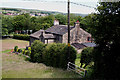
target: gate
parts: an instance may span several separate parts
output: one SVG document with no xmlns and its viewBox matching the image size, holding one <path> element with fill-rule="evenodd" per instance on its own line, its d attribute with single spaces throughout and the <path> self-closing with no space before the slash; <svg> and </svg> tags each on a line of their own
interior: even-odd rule
<svg viewBox="0 0 120 80">
<path fill-rule="evenodd" d="M 67 66 L 67 70 L 76 72 L 77 73 L 84 77 L 85 75 L 86 77 L 87 71 L 87 70 L 80 67 L 70 62 L 68 62 Z"/>
</svg>

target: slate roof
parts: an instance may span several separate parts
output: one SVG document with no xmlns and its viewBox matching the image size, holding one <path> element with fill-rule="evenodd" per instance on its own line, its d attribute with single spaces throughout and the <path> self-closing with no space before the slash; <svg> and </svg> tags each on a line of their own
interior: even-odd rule
<svg viewBox="0 0 120 80">
<path fill-rule="evenodd" d="M 54 25 L 56 26 L 52 26 L 52 27 L 47 29 L 47 30 L 44 31 L 46 32 L 56 34 L 62 35 L 68 32 L 68 27 L 65 25 Z M 73 26 L 70 26 L 70 30 L 71 30 L 76 27 Z"/>
<path fill-rule="evenodd" d="M 85 47 L 96 47 L 96 44 L 94 43 L 72 43 L 71 45 L 75 47 L 75 48 L 79 50 L 79 49 L 83 49 Z"/>
<path fill-rule="evenodd" d="M 44 37 L 47 38 L 55 38 L 55 36 L 53 34 L 63 35 L 68 32 L 68 28 L 67 25 L 55 25 L 51 27 L 46 30 L 45 31 Z M 40 30 L 30 35 L 32 37 L 39 39 L 39 37 L 44 30 Z M 91 35 L 89 33 L 85 31 L 81 28 L 79 29 L 84 32 L 86 34 Z M 71 30 L 76 27 L 73 26 L 70 26 L 70 30 Z M 47 33 L 49 34 L 46 34 Z"/>
<path fill-rule="evenodd" d="M 44 30 L 40 30 L 30 35 L 32 37 L 40 39 L 39 38 L 39 37 L 43 31 Z"/>
<path fill-rule="evenodd" d="M 95 47 L 97 45 L 94 43 L 81 43 L 87 47 Z"/>
<path fill-rule="evenodd" d="M 72 43 L 71 45 L 75 47 L 75 48 L 79 50 L 80 49 L 82 49 L 87 46 L 84 45 L 79 43 Z"/>
<path fill-rule="evenodd" d="M 47 34 L 43 35 L 45 37 L 43 38 L 53 39 L 56 37 L 52 34 Z"/>
<path fill-rule="evenodd" d="M 42 33 L 44 30 L 40 30 L 30 35 L 31 37 L 35 37 L 35 38 L 39 39 L 39 37 Z M 44 34 L 44 36 L 43 34 L 44 38 L 48 38 L 51 39 L 55 38 L 53 34 Z"/>
</svg>

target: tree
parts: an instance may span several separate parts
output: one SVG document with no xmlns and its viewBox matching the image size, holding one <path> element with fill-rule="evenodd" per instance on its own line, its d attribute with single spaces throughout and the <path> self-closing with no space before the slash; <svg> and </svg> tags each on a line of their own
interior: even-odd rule
<svg viewBox="0 0 120 80">
<path fill-rule="evenodd" d="M 93 18 L 95 18 L 95 14 L 91 13 L 93 14 L 89 14 L 89 15 L 82 18 L 80 22 L 81 24 L 81 26 L 80 27 L 86 31 L 92 34 L 94 25 L 93 22 Z"/>
<path fill-rule="evenodd" d="M 95 52 L 94 50 L 94 60 L 95 66 L 94 64 L 93 78 L 111 79 L 115 79 L 120 77 L 120 67 L 119 69 L 120 61 L 120 50 L 118 49 L 120 46 L 120 21 L 119 23 L 120 15 L 120 2 L 101 2 L 100 5 L 97 10 L 98 10 L 98 13 L 96 14 L 96 18 L 93 19 L 94 22 L 92 23 L 95 23 L 94 28 L 94 33 L 93 35 L 95 39 L 95 41 L 98 45 L 95 49 L 94 47 Z"/>
<path fill-rule="evenodd" d="M 8 35 L 8 29 L 6 28 L 2 28 L 2 35 Z"/>
<path fill-rule="evenodd" d="M 19 16 L 15 16 L 13 20 L 13 23 L 12 24 L 14 28 L 13 31 L 18 30 L 24 30 L 25 29 L 24 24 L 25 26 L 25 16 L 23 15 L 17 15 Z"/>
<path fill-rule="evenodd" d="M 13 18 L 10 16 L 6 16 L 2 15 L 2 28 L 5 28 L 7 29 L 8 33 L 14 32 L 13 31 L 13 27 L 11 23 L 13 22 Z M 5 29 L 3 29 L 3 30 L 4 30 Z M 3 31 L 3 33 L 4 33 L 4 32 Z"/>
<path fill-rule="evenodd" d="M 66 15 L 58 14 L 56 16 L 55 14 L 55 19 L 59 20 L 59 23 L 65 25 L 67 22 L 66 18 L 67 20 L 67 16 Z"/>
</svg>

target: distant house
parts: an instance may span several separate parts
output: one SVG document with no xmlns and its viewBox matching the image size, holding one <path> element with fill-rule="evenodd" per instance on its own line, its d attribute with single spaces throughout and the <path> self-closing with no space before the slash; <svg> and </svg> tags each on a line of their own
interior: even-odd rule
<svg viewBox="0 0 120 80">
<path fill-rule="evenodd" d="M 57 42 L 55 43 L 67 43 L 68 41 L 68 29 L 67 25 L 59 25 L 59 21 L 57 20 L 54 21 L 54 26 L 51 27 L 46 30 L 40 30 L 30 35 L 30 45 L 32 44 L 34 40 L 39 40 L 46 44 Z M 78 22 L 75 22 L 74 26 L 70 26 L 70 44 L 79 43 L 79 44 L 82 43 L 86 43 L 91 42 L 91 34 L 85 31 L 81 28 L 80 27 L 80 22 L 76 21 Z"/>
</svg>

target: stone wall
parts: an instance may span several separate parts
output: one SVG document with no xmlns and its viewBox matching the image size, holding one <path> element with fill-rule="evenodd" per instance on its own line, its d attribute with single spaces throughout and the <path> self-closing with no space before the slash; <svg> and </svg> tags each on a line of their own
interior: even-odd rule
<svg viewBox="0 0 120 80">
<path fill-rule="evenodd" d="M 73 43 L 75 39 L 75 28 L 71 30 L 70 33 L 70 43 Z M 66 43 L 67 45 L 68 41 L 68 33 L 67 33 L 63 35 L 62 43 Z"/>
<path fill-rule="evenodd" d="M 48 45 L 50 43 L 54 43 L 54 39 L 48 39 Z"/>
<path fill-rule="evenodd" d="M 88 37 L 91 37 L 91 35 L 82 29 L 77 27 L 76 27 L 70 31 L 70 44 L 73 43 L 83 43 L 88 42 Z M 68 33 L 67 33 L 63 35 L 63 39 L 62 43 L 68 43 Z"/>
<path fill-rule="evenodd" d="M 54 39 L 46 39 L 45 42 L 45 44 L 54 43 Z"/>
</svg>

